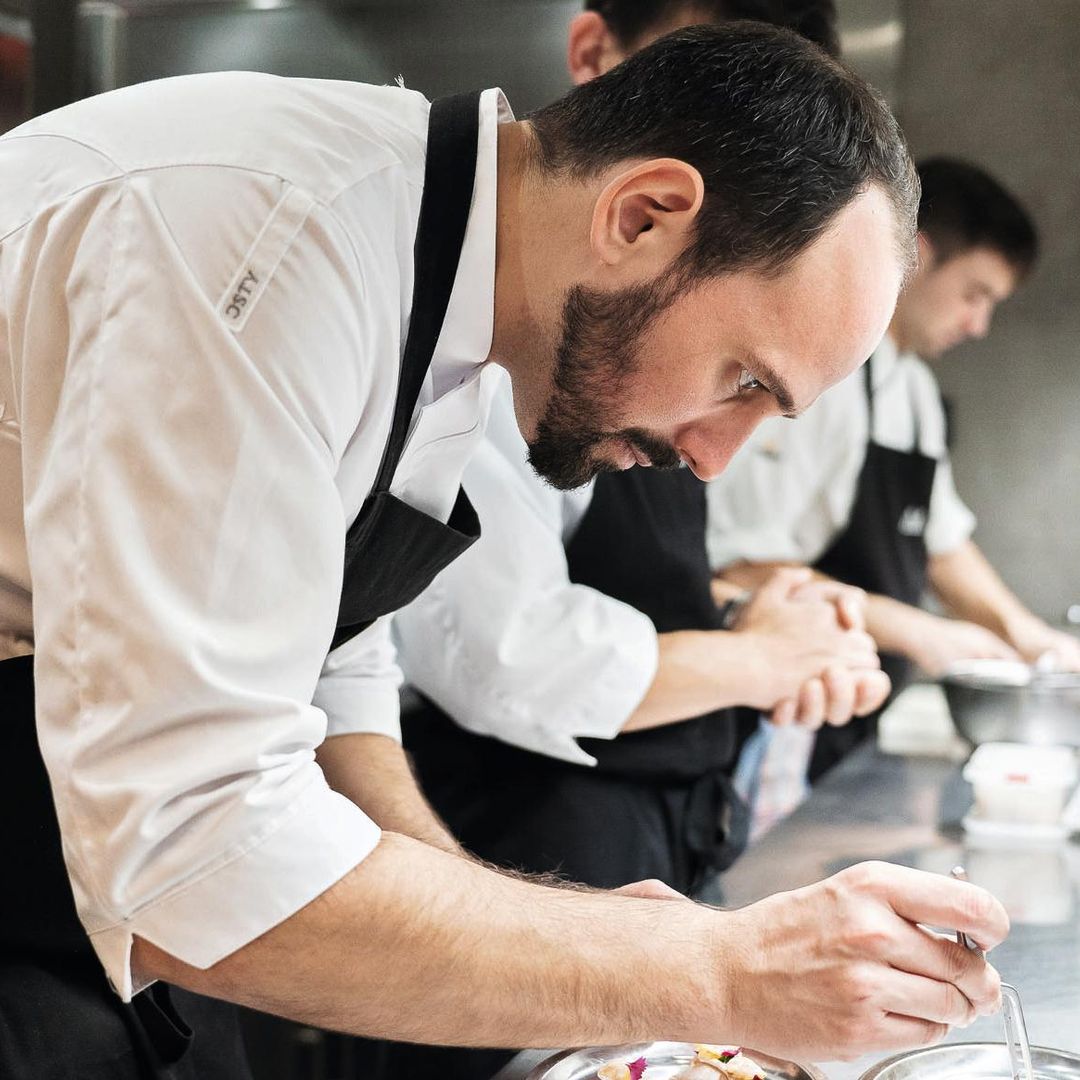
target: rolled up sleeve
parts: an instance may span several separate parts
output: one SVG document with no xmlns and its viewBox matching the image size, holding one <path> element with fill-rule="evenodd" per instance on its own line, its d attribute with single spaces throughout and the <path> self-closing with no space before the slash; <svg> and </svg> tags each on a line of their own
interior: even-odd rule
<svg viewBox="0 0 1080 1080">
<path fill-rule="evenodd" d="M 562 540 L 558 493 L 522 471 L 528 467 L 486 440 L 466 470 L 465 487 L 483 523 L 482 538 L 394 620 L 405 677 L 467 729 L 552 757 L 590 766 L 596 761 L 577 744 L 578 737 L 614 738 L 651 686 L 658 660 L 657 633 L 648 617 L 626 604 L 570 580 Z"/>
<path fill-rule="evenodd" d="M 403 680 L 390 634 L 391 616 L 383 616 L 372 626 L 332 652 L 326 661 L 313 700 L 327 715 L 327 736 L 361 733 L 385 735 L 401 742 L 400 689 Z"/>
<path fill-rule="evenodd" d="M 189 964 L 205 968 L 281 922 L 335 883 L 375 847 L 380 831 L 355 805 L 329 789 L 313 757 L 326 732 L 326 714 L 315 700 L 340 596 L 345 518 L 335 478 L 339 417 L 356 386 L 336 376 L 363 355 L 356 286 L 346 286 L 337 241 L 298 213 L 292 233 L 277 232 L 282 248 L 240 331 L 186 261 L 146 182 L 135 177 L 91 196 L 68 283 L 67 368 L 48 424 L 24 404 L 27 542 L 33 580 L 38 721 L 78 911 L 111 980 L 125 1000 L 140 988 L 129 966 L 132 938 L 138 935 Z"/>
</svg>

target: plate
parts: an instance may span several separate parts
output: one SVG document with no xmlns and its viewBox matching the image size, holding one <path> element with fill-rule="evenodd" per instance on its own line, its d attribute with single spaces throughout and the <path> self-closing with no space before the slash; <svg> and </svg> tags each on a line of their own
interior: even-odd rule
<svg viewBox="0 0 1080 1080">
<path fill-rule="evenodd" d="M 893 1057 L 863 1073 L 859 1080 L 970 1080 L 1011 1080 L 1012 1076 L 1007 1049 L 1004 1043 L 957 1043 L 946 1044 Z M 1043 1047 L 1031 1046 L 1032 1060 L 1036 1080 L 1078 1080 L 1080 1076 L 1080 1055 Z"/>
<path fill-rule="evenodd" d="M 528 1073 L 526 1080 L 596 1080 L 596 1072 L 602 1064 L 612 1061 L 632 1062 L 641 1056 L 646 1058 L 649 1066 L 642 1080 L 669 1080 L 694 1057 L 694 1045 L 677 1042 L 651 1042 L 563 1051 L 545 1060 Z M 811 1066 L 801 1066 L 747 1048 L 745 1053 L 763 1067 L 767 1080 L 825 1080 L 824 1074 Z"/>
</svg>

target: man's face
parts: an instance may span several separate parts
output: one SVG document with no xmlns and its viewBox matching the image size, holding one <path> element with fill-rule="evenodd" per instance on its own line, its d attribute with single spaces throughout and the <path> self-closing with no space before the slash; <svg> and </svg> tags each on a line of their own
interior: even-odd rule
<svg viewBox="0 0 1080 1080">
<path fill-rule="evenodd" d="M 884 192 L 875 184 L 838 214 L 828 230 L 776 277 L 744 271 L 709 280 L 674 294 L 663 274 L 659 280 L 613 292 L 602 292 L 581 284 L 567 291 L 548 398 L 529 441 L 531 461 L 538 472 L 559 488 L 577 487 L 599 472 L 651 464 L 666 468 L 685 461 L 702 480 L 716 477 L 759 422 L 767 417 L 804 411 L 823 391 L 855 370 L 873 351 L 889 324 L 904 274 L 895 241 L 894 215 Z"/>
<path fill-rule="evenodd" d="M 1011 295 L 1017 284 L 1016 273 L 1001 254 L 991 248 L 975 247 L 940 262 L 936 259 L 931 245 L 923 237 L 920 242 L 920 270 L 900 300 L 896 317 L 897 336 L 904 349 L 914 351 L 925 359 L 935 359 L 949 349 L 969 339 L 986 337 L 996 305 Z"/>
</svg>

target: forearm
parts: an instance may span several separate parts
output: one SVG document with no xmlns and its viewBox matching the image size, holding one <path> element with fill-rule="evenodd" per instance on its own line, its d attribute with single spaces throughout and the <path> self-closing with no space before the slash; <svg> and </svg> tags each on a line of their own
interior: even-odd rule
<svg viewBox="0 0 1080 1080">
<path fill-rule="evenodd" d="M 934 590 L 950 614 L 986 627 L 1010 643 L 1016 643 L 1020 629 L 1036 619 L 1004 583 L 974 542 L 968 541 L 953 551 L 932 557 L 929 561 L 929 580 Z"/>
<path fill-rule="evenodd" d="M 385 831 L 403 834 L 448 852 L 460 854 L 461 848 L 423 796 L 411 769 L 408 758 L 400 744 L 388 736 L 373 734 L 346 734 L 327 738 L 317 752 L 317 759 L 330 785 L 357 805 Z"/>
<path fill-rule="evenodd" d="M 916 659 L 922 639 L 930 630 L 929 623 L 936 621 L 936 617 L 918 608 L 881 594 L 867 594 L 865 606 L 866 628 L 875 640 L 881 652 L 894 653 Z"/>
<path fill-rule="evenodd" d="M 759 666 L 750 644 L 749 635 L 715 631 L 679 631 L 658 634 L 658 661 L 656 674 L 646 694 L 623 726 L 622 731 L 639 730 L 661 726 L 736 705 L 753 704 L 761 695 Z"/>
<path fill-rule="evenodd" d="M 330 1029 L 400 1040 L 508 1047 L 621 1043 L 661 1037 L 695 1041 L 739 1036 L 718 1000 L 725 973 L 711 945 L 723 916 L 688 902 L 649 900 L 544 887 L 500 874 L 397 835 L 385 834 L 377 849 L 349 875 L 282 924 L 204 972 L 184 964 L 139 940 L 135 959 L 139 969 L 187 988 Z"/>
</svg>

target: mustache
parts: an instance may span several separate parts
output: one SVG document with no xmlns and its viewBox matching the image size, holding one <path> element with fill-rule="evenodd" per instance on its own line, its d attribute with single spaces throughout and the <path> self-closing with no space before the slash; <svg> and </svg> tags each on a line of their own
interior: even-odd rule
<svg viewBox="0 0 1080 1080">
<path fill-rule="evenodd" d="M 682 460 L 677 450 L 666 440 L 644 429 L 638 428 L 627 428 L 617 433 L 617 437 L 622 438 L 650 462 L 652 467 L 662 470 L 671 470 L 681 467 Z"/>
</svg>

